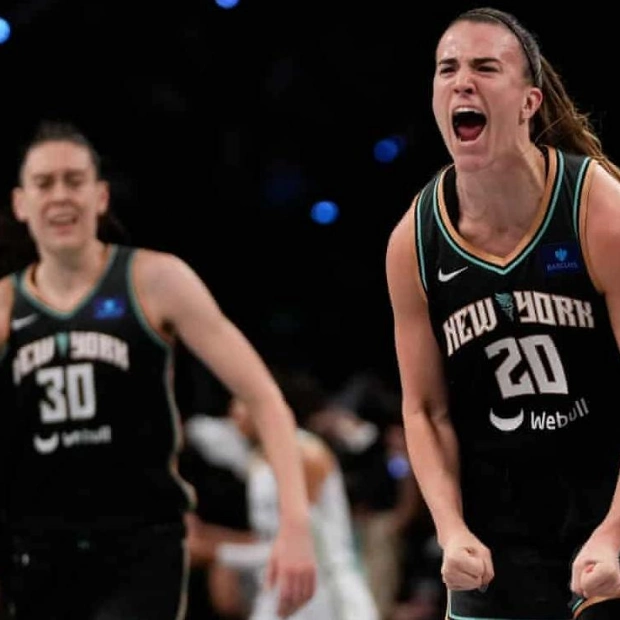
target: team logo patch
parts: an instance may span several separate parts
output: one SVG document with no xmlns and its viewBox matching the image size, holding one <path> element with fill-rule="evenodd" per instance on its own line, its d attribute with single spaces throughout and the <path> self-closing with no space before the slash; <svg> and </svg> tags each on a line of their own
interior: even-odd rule
<svg viewBox="0 0 620 620">
<path fill-rule="evenodd" d="M 114 319 L 122 317 L 125 313 L 126 309 L 126 302 L 124 298 L 116 297 L 99 297 L 94 300 L 93 305 L 94 309 L 93 314 L 94 318 L 99 319 Z"/>
<path fill-rule="evenodd" d="M 551 244 L 542 247 L 540 251 L 540 255 L 545 275 L 550 276 L 558 274 L 579 273 L 583 268 L 583 263 L 580 251 L 576 242 L 570 241 L 565 243 Z"/>
</svg>

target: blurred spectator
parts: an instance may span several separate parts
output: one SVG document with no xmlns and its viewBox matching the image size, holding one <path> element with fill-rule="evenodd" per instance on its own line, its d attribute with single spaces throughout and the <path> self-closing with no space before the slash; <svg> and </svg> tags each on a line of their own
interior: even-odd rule
<svg viewBox="0 0 620 620">
<path fill-rule="evenodd" d="M 194 514 L 188 519 L 190 551 L 195 564 L 204 563 L 213 574 L 221 574 L 222 570 L 237 568 L 240 576 L 251 575 L 254 580 L 251 588 L 237 587 L 238 614 L 242 615 L 245 607 L 251 620 L 277 620 L 271 593 L 262 588 L 263 573 L 278 526 L 278 498 L 271 468 L 256 441 L 256 432 L 244 406 L 233 398 L 229 408 L 231 419 L 221 420 L 202 415 L 192 416 L 186 424 L 188 442 L 206 459 L 220 467 L 226 464 L 245 480 L 250 526 L 245 535 L 237 530 L 228 533 Z M 300 428 L 298 438 L 305 469 L 319 564 L 319 582 L 315 596 L 307 605 L 293 616 L 292 620 L 327 620 L 339 618 L 354 620 L 380 620 L 356 552 L 346 490 L 337 458 L 320 438 Z M 274 372 L 291 407 L 302 416 L 323 404 L 323 394 L 309 377 Z M 220 611 L 231 618 L 231 606 L 223 610 L 215 592 L 211 591 L 211 597 Z"/>
<path fill-rule="evenodd" d="M 416 572 L 426 560 L 413 543 L 420 537 L 433 538 L 425 524 L 426 507 L 410 468 L 400 414 L 400 400 L 397 394 L 371 372 L 355 375 L 331 398 L 324 408 L 313 413 L 306 421 L 307 427 L 324 437 L 336 451 L 344 471 L 361 552 L 369 583 L 383 619 L 391 619 L 396 610 L 402 610 L 401 601 L 408 600 L 413 589 Z"/>
</svg>

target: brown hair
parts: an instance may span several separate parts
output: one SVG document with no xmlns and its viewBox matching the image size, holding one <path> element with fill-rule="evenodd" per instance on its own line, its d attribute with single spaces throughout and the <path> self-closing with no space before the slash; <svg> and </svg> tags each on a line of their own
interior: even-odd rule
<svg viewBox="0 0 620 620">
<path fill-rule="evenodd" d="M 543 100 L 540 108 L 532 120 L 530 132 L 533 141 L 537 144 L 546 144 L 572 153 L 586 155 L 596 160 L 615 177 L 620 180 L 620 168 L 609 159 L 603 151 L 601 141 L 591 123 L 588 115 L 579 110 L 568 94 L 560 76 L 542 54 L 535 36 L 512 14 L 489 7 L 482 7 L 468 10 L 462 13 L 453 20 L 450 25 L 463 21 L 482 23 L 499 23 L 512 32 L 519 41 L 527 61 L 526 74 L 531 83 L 543 91 Z"/>
<path fill-rule="evenodd" d="M 13 271 L 22 268 L 38 259 L 36 247 L 28 232 L 27 226 L 14 218 L 12 211 L 8 206 L 0 210 L 0 277 L 4 276 Z M 102 171 L 101 159 L 97 151 L 85 135 L 73 124 L 67 121 L 43 120 L 37 126 L 33 135 L 22 149 L 18 165 L 18 177 L 17 182 L 21 184 L 21 180 L 24 164 L 30 150 L 43 143 L 57 141 L 67 141 L 87 149 L 91 157 L 97 179 L 101 179 Z M 98 236 L 104 242 L 129 243 L 129 235 L 125 228 L 112 211 L 108 209 L 99 219 Z"/>
</svg>

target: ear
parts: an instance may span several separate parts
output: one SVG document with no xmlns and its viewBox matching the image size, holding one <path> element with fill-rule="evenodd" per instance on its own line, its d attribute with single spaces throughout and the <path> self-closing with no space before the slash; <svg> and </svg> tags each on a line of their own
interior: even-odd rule
<svg viewBox="0 0 620 620">
<path fill-rule="evenodd" d="M 523 121 L 529 121 L 534 116 L 541 106 L 543 99 L 543 94 L 541 89 L 537 87 L 531 87 L 526 97 L 522 108 L 521 115 Z"/>
<path fill-rule="evenodd" d="M 98 181 L 98 187 L 97 214 L 101 216 L 108 210 L 110 196 L 110 192 L 109 183 L 105 181 Z"/>
<path fill-rule="evenodd" d="M 22 187 L 15 187 L 12 191 L 12 207 L 13 213 L 16 219 L 20 222 L 25 223 L 27 220 L 27 215 L 26 210 L 24 204 L 24 193 Z"/>
</svg>

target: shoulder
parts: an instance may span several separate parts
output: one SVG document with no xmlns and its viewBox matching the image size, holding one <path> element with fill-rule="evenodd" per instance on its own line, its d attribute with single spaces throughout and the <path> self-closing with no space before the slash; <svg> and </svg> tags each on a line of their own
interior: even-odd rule
<svg viewBox="0 0 620 620">
<path fill-rule="evenodd" d="M 194 279 L 196 276 L 195 272 L 185 260 L 173 253 L 143 248 L 132 248 L 133 254 L 133 268 L 132 275 L 139 284 L 160 288 L 165 287 L 175 287 L 189 278 Z"/>
<path fill-rule="evenodd" d="M 416 229 L 416 210 L 418 209 L 421 194 L 419 192 L 414 198 L 410 206 L 401 217 L 392 230 L 389 237 L 386 252 L 386 264 L 388 277 L 396 277 L 395 271 L 399 272 L 404 268 L 408 273 L 411 268 L 415 267 Z"/>
<path fill-rule="evenodd" d="M 583 253 L 592 278 L 597 288 L 607 292 L 616 289 L 617 274 L 620 269 L 620 178 L 597 161 L 588 171 L 581 197 L 582 206 L 579 215 L 579 231 Z"/>
<path fill-rule="evenodd" d="M 335 456 L 324 440 L 317 435 L 308 431 L 300 431 L 298 441 L 303 465 L 307 475 L 316 480 L 323 480 L 329 473 L 335 469 L 337 463 Z"/>
<path fill-rule="evenodd" d="M 14 286 L 14 281 L 12 275 L 8 275 L 0 279 L 0 346 L 4 346 L 8 340 L 10 332 L 10 319 L 15 295 Z"/>
</svg>

